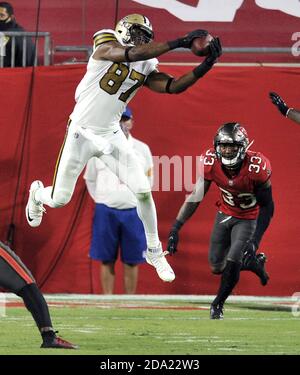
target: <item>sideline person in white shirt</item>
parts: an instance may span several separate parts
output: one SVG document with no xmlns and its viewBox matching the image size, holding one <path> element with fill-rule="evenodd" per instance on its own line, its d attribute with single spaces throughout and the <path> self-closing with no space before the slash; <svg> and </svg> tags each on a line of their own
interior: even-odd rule
<svg viewBox="0 0 300 375">
<path fill-rule="evenodd" d="M 99 158 L 95 157 L 89 160 L 84 176 L 88 190 L 96 204 L 93 222 L 92 237 L 90 252 L 91 258 L 102 262 L 101 269 L 101 281 L 102 289 L 104 294 L 113 294 L 115 282 L 115 265 L 118 255 L 119 247 L 120 249 L 120 258 L 124 266 L 124 292 L 127 294 L 134 294 L 136 290 L 138 278 L 138 264 L 145 262 L 145 252 L 147 247 L 144 228 L 136 210 L 137 203 L 136 196 Z M 121 118 L 120 125 L 129 142 L 133 148 L 141 163 L 144 171 L 152 184 L 153 161 L 150 149 L 146 144 L 132 137 L 130 131 L 133 126 L 133 118 L 131 110 L 127 107 Z"/>
</svg>

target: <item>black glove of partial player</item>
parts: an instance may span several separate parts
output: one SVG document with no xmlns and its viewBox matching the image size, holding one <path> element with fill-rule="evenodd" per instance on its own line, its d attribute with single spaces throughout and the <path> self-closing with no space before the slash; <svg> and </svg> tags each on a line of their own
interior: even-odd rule
<svg viewBox="0 0 300 375">
<path fill-rule="evenodd" d="M 179 240 L 179 229 L 182 227 L 183 223 L 177 220 L 176 220 L 169 234 L 168 239 L 167 251 L 168 251 L 170 255 L 175 254 L 177 251 L 177 247 Z"/>
<path fill-rule="evenodd" d="M 217 37 L 210 42 L 210 53 L 202 63 L 197 67 L 193 70 L 194 74 L 197 78 L 199 78 L 205 75 L 212 67 L 217 61 L 218 57 L 222 56 L 222 46 L 219 38 Z"/>
<path fill-rule="evenodd" d="M 277 106 L 278 109 L 286 118 L 289 108 L 283 100 L 278 94 L 274 92 L 270 92 L 269 95 L 270 98 L 273 104 Z"/>
<path fill-rule="evenodd" d="M 254 241 L 252 240 L 248 240 L 245 246 L 243 251 L 244 253 L 242 263 L 244 267 L 249 267 L 249 266 L 253 261 L 254 258 L 255 260 L 256 252 L 258 247 Z"/>
<path fill-rule="evenodd" d="M 179 234 L 177 229 L 172 228 L 172 229 L 169 234 L 168 240 L 167 251 L 168 251 L 170 255 L 175 254 L 176 251 L 177 253 L 177 247 L 179 240 Z"/>
<path fill-rule="evenodd" d="M 166 42 L 169 44 L 171 51 L 172 49 L 181 48 L 191 48 L 191 45 L 194 38 L 206 36 L 208 35 L 208 31 L 207 30 L 199 29 L 197 30 L 195 30 L 187 34 L 185 37 L 176 39 L 177 40 Z"/>
</svg>

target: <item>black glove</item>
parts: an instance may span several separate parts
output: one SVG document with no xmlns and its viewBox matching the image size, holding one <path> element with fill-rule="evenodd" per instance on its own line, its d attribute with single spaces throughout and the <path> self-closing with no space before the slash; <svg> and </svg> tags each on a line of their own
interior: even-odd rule
<svg viewBox="0 0 300 375">
<path fill-rule="evenodd" d="M 168 240 L 167 251 L 168 251 L 170 255 L 175 254 L 177 251 L 177 247 L 179 240 L 179 235 L 177 230 L 172 229 L 169 234 Z"/>
<path fill-rule="evenodd" d="M 273 104 L 277 106 L 278 109 L 286 118 L 289 108 L 280 96 L 274 92 L 270 92 L 269 95 L 270 98 Z"/>
<path fill-rule="evenodd" d="M 256 256 L 256 252 L 258 248 L 258 247 L 254 240 L 248 240 L 243 250 L 244 254 L 243 256 L 242 265 L 245 267 L 249 267 L 252 263 Z"/>
<path fill-rule="evenodd" d="M 217 61 L 218 57 L 222 56 L 222 48 L 220 40 L 217 36 L 210 43 L 210 53 L 202 63 L 197 67 L 193 70 L 194 74 L 197 78 L 199 78 L 205 75 L 212 67 Z"/>
<path fill-rule="evenodd" d="M 176 40 L 167 42 L 169 45 L 171 50 L 178 48 L 191 48 L 192 40 L 198 37 L 203 37 L 208 35 L 208 31 L 207 30 L 197 29 L 199 30 L 195 30 L 187 34 L 185 37 L 177 39 Z"/>
<path fill-rule="evenodd" d="M 213 65 L 222 54 L 222 46 L 219 37 L 215 37 L 210 43 L 209 45 L 210 49 L 210 53 L 206 59 L 203 61 L 206 61 L 207 64 L 209 64 Z"/>
<path fill-rule="evenodd" d="M 168 251 L 170 255 L 175 254 L 176 251 L 177 253 L 177 247 L 179 240 L 179 229 L 182 227 L 183 223 L 177 220 L 176 220 L 169 234 L 168 239 L 167 251 Z"/>
</svg>

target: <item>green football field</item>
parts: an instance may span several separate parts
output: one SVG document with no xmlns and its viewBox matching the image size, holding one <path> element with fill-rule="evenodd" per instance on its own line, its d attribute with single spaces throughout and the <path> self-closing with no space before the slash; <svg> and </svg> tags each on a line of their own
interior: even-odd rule
<svg viewBox="0 0 300 375">
<path fill-rule="evenodd" d="M 209 297 L 190 299 L 186 297 L 182 299 L 160 297 L 156 299 L 150 297 L 139 300 L 137 295 L 131 298 L 119 297 L 111 299 L 101 297 L 90 299 L 82 297 L 73 298 L 69 297 L 48 298 L 54 326 L 62 337 L 79 345 L 79 350 L 40 349 L 41 339 L 30 315 L 17 299 L 9 298 L 4 316 L 0 317 L 0 354 L 66 354 L 70 355 L 85 354 L 112 355 L 155 355 L 159 354 L 170 355 L 230 354 L 300 354 L 300 317 L 294 316 L 291 311 L 291 302 L 271 300 L 266 301 L 258 299 L 254 301 L 247 299 L 228 302 L 225 311 L 225 319 L 221 321 L 209 320 Z"/>
</svg>

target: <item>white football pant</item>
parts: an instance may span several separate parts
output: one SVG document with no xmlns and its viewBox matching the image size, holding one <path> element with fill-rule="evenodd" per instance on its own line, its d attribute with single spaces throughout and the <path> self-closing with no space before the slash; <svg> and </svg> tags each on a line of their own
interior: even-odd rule
<svg viewBox="0 0 300 375">
<path fill-rule="evenodd" d="M 138 202 L 137 209 L 139 215 L 144 225 L 148 248 L 155 248 L 159 246 L 159 240 L 157 230 L 157 222 L 155 205 L 152 197 L 150 184 L 148 179 L 143 170 L 142 165 L 119 126 L 97 133 L 89 129 L 80 127 L 73 122 L 71 122 L 66 133 L 65 139 L 60 151 L 58 159 L 56 164 L 54 177 L 52 186 L 40 189 L 36 192 L 35 199 L 53 208 L 61 207 L 67 204 L 71 200 L 76 184 L 77 180 L 87 163 L 89 159 L 95 156 L 100 158 L 129 188 L 137 197 Z"/>
</svg>

